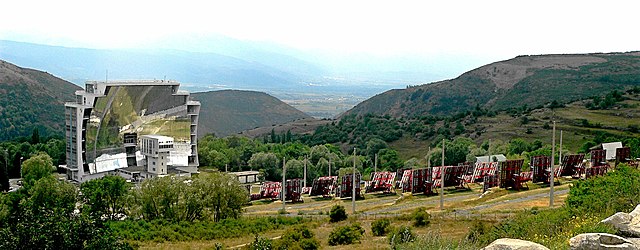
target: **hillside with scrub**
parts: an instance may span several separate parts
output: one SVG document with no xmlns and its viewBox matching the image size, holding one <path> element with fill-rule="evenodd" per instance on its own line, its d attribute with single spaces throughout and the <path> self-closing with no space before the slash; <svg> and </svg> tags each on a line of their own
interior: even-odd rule
<svg viewBox="0 0 640 250">
<path fill-rule="evenodd" d="M 425 114 L 442 115 L 471 111 L 477 108 L 499 111 L 521 107 L 541 107 L 554 101 L 564 103 L 583 99 L 614 90 L 622 91 L 640 84 L 640 52 L 630 52 L 628 53 L 545 55 L 519 56 L 509 60 L 492 63 L 467 72 L 454 79 L 388 91 L 377 95 L 359 104 L 345 114 L 366 115 L 364 114 L 389 115 L 396 118 L 403 117 L 420 116 Z"/>
</svg>

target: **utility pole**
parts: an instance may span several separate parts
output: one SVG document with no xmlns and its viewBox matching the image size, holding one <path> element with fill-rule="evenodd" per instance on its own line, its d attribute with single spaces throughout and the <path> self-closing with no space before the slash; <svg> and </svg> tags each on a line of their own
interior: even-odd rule
<svg viewBox="0 0 640 250">
<path fill-rule="evenodd" d="M 303 187 L 307 187 L 307 161 L 308 161 L 306 157 L 305 156 L 304 167 L 304 172 Z"/>
<path fill-rule="evenodd" d="M 228 164 L 225 164 L 225 172 L 228 172 Z"/>
<path fill-rule="evenodd" d="M 331 177 L 331 158 L 329 158 L 328 166 L 329 165 L 328 167 L 329 177 Z"/>
<path fill-rule="evenodd" d="M 355 215 L 355 211 L 356 205 L 355 206 L 356 194 L 356 180 L 355 182 L 356 176 L 356 148 L 354 147 L 353 169 L 352 184 L 352 214 Z"/>
<path fill-rule="evenodd" d="M 444 200 L 443 196 L 444 188 L 444 182 L 445 178 L 444 177 L 446 172 L 445 163 L 445 139 L 443 139 L 442 144 L 442 153 L 441 170 L 440 168 L 441 174 L 441 181 L 440 200 L 440 209 L 443 210 L 444 210 Z"/>
<path fill-rule="evenodd" d="M 553 122 L 552 143 L 551 159 L 551 163 L 550 184 L 550 197 L 549 204 L 550 208 L 553 208 L 554 200 L 554 182 L 555 172 L 554 168 L 555 148 L 555 132 L 556 124 L 554 120 Z"/>
<path fill-rule="evenodd" d="M 430 154 L 431 148 L 430 145 L 428 149 L 427 162 L 427 167 L 430 168 L 431 168 L 430 161 L 430 157 L 431 159 Z"/>
<path fill-rule="evenodd" d="M 560 133 L 560 137 L 559 154 L 559 165 L 562 165 L 562 144 L 563 136 L 563 132 L 561 129 Z"/>
<path fill-rule="evenodd" d="M 375 173 L 377 172 L 377 169 L 378 155 L 376 152 L 374 159 L 374 175 L 375 177 Z"/>
<path fill-rule="evenodd" d="M 282 183 L 282 193 L 281 191 L 282 199 L 282 211 L 283 213 L 286 212 L 285 202 L 286 190 L 286 157 L 283 157 L 283 165 L 282 178 L 283 176 Z"/>
</svg>

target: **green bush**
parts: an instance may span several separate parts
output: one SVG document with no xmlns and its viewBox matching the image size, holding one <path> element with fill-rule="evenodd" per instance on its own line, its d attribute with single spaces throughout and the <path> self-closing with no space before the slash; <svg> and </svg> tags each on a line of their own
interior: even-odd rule
<svg viewBox="0 0 640 250">
<path fill-rule="evenodd" d="M 417 236 L 413 242 L 406 243 L 399 245 L 392 246 L 393 249 L 427 249 L 450 250 L 475 250 L 480 249 L 486 245 L 477 244 L 465 239 L 460 240 L 452 239 L 448 237 L 443 237 L 441 234 L 429 232 L 424 235 Z"/>
<path fill-rule="evenodd" d="M 256 235 L 253 242 L 248 246 L 248 249 L 253 250 L 268 250 L 272 249 L 272 242 L 270 239 L 266 238 Z"/>
<path fill-rule="evenodd" d="M 119 237 L 129 240 L 144 241 L 181 241 L 222 239 L 248 235 L 253 235 L 271 230 L 284 228 L 290 225 L 297 225 L 309 221 L 299 217 L 283 217 L 268 217 L 231 219 L 227 219 L 216 222 L 210 221 L 186 222 L 168 222 L 164 220 L 155 220 L 151 221 L 137 220 L 110 221 L 105 224 Z"/>
<path fill-rule="evenodd" d="M 343 226 L 335 228 L 330 234 L 328 238 L 328 244 L 332 246 L 341 245 L 347 245 L 355 243 L 355 242 L 359 242 L 365 231 L 359 224 L 353 224 L 351 225 Z"/>
<path fill-rule="evenodd" d="M 383 236 L 387 234 L 390 228 L 390 222 L 389 220 L 385 218 L 386 219 L 381 219 L 374 221 L 371 225 L 372 234 L 375 236 Z"/>
<path fill-rule="evenodd" d="M 421 227 L 428 226 L 430 223 L 430 213 L 426 212 L 424 208 L 418 208 L 412 213 L 413 225 L 416 227 Z"/>
<path fill-rule="evenodd" d="M 338 205 L 334 205 L 329 212 L 330 222 L 337 222 L 342 221 L 347 219 L 348 217 L 345 210 L 344 206 Z"/>
<path fill-rule="evenodd" d="M 570 190 L 569 195 L 566 200 L 567 207 L 575 214 L 578 215 L 585 213 L 590 214 L 611 214 L 622 211 L 627 212 L 631 210 L 638 204 L 640 204 L 640 189 L 637 188 L 640 186 L 640 170 L 628 167 L 626 164 L 620 164 L 615 171 L 607 173 L 606 176 L 591 178 L 585 180 L 577 181 Z"/>
<path fill-rule="evenodd" d="M 475 220 L 472 225 L 466 237 L 466 239 L 472 242 L 477 242 L 486 234 L 490 231 L 490 227 L 484 222 L 480 220 Z"/>
<path fill-rule="evenodd" d="M 297 226 L 288 229 L 284 234 L 280 240 L 276 240 L 273 245 L 273 249 L 297 249 L 312 250 L 319 249 L 320 245 L 319 241 L 315 238 L 313 233 L 305 226 Z"/>
<path fill-rule="evenodd" d="M 411 227 L 407 226 L 401 226 L 388 235 L 388 239 L 391 246 L 394 250 L 397 246 L 397 245 L 406 243 L 413 242 L 416 238 L 415 234 L 412 231 Z"/>
</svg>

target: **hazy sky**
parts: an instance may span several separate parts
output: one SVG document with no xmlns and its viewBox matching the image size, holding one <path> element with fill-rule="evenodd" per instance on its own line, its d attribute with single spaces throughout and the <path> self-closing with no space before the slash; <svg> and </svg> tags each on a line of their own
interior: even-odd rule
<svg viewBox="0 0 640 250">
<path fill-rule="evenodd" d="M 640 50 L 640 18 L 638 1 L 561 1 L 557 0 L 515 1 L 357 1 L 339 0 L 305 1 L 301 0 L 285 1 L 189 1 L 145 1 L 123 0 L 95 1 L 70 1 L 66 0 L 46 1 L 19 0 L 4 2 L 0 19 L 0 39 L 19 39 L 53 43 L 60 45 L 105 48 L 139 47 L 166 36 L 215 33 L 246 40 L 270 41 L 303 49 L 319 49 L 337 52 L 364 52 L 383 55 L 408 54 L 456 54 L 508 58 L 522 54 L 600 52 Z"/>
</svg>

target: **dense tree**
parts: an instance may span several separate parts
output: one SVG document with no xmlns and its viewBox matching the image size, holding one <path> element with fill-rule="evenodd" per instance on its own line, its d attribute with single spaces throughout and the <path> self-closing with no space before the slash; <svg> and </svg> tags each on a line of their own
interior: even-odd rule
<svg viewBox="0 0 640 250">
<path fill-rule="evenodd" d="M 475 144 L 470 139 L 466 138 L 459 137 L 452 141 L 446 141 L 445 148 L 445 165 L 449 166 L 464 162 L 467 160 L 467 156 L 469 155 L 471 146 Z M 431 153 L 431 166 L 441 166 L 442 153 L 441 155 L 442 150 L 441 147 L 442 142 L 440 142 L 440 148 L 433 149 Z"/>
<path fill-rule="evenodd" d="M 375 156 L 375 154 L 377 154 L 383 149 L 389 148 L 386 142 L 378 138 L 374 138 L 370 140 L 366 143 L 365 155 L 366 154 L 369 158 L 373 159 Z"/>
<path fill-rule="evenodd" d="M 22 175 L 24 182 L 25 187 L 29 187 L 33 185 L 36 181 L 44 177 L 51 175 L 55 169 L 53 166 L 52 159 L 45 153 L 41 153 L 36 155 L 25 161 L 22 165 Z"/>
<path fill-rule="evenodd" d="M 526 151 L 530 151 L 531 145 L 522 139 L 521 138 L 512 139 L 508 146 L 508 154 L 517 155 L 521 154 Z"/>
<path fill-rule="evenodd" d="M 100 222 L 74 212 L 78 199 L 78 192 L 75 186 L 67 182 L 57 180 L 48 171 L 48 175 L 44 175 L 39 178 L 32 178 L 33 182 L 29 188 L 23 188 L 10 194 L 0 194 L 0 249 L 132 249 L 129 245 L 121 242 Z"/>
<path fill-rule="evenodd" d="M 286 177 L 287 179 L 302 178 L 304 174 L 304 163 L 305 162 L 294 159 L 290 160 L 286 160 Z"/>
<path fill-rule="evenodd" d="M 396 150 L 395 150 L 387 148 L 380 150 L 379 157 L 380 162 L 380 166 L 384 169 L 388 169 L 389 170 L 394 171 L 403 166 L 403 162 L 400 159 L 398 154 Z"/>
<path fill-rule="evenodd" d="M 202 199 L 189 183 L 187 179 L 183 177 L 171 176 L 169 177 L 148 179 L 144 181 L 136 194 L 141 213 L 144 218 L 149 220 L 158 219 L 162 219 L 170 221 L 192 221 L 201 217 L 203 208 Z"/>
<path fill-rule="evenodd" d="M 9 157 L 8 151 L 6 151 L 2 150 L 1 152 L 0 150 L 0 155 L 2 156 L 0 159 L 0 191 L 9 191 L 10 188 L 9 179 L 8 167 Z"/>
<path fill-rule="evenodd" d="M 102 178 L 92 180 L 82 183 L 80 187 L 82 192 L 81 197 L 84 203 L 83 212 L 95 219 L 117 220 L 123 218 L 126 214 L 126 204 L 130 188 L 131 188 L 124 178 L 114 175 L 108 175 Z"/>
<path fill-rule="evenodd" d="M 279 160 L 274 153 L 268 153 L 258 152 L 253 155 L 249 161 L 249 166 L 253 169 L 261 171 L 265 180 L 276 181 L 281 180 L 282 176 L 282 170 L 280 165 L 279 167 Z"/>
<path fill-rule="evenodd" d="M 143 217 L 148 220 L 159 219 L 176 222 L 181 221 L 191 221 L 203 219 L 210 217 L 216 221 L 228 218 L 237 218 L 241 213 L 242 207 L 248 200 L 249 195 L 246 189 L 242 187 L 235 176 L 219 172 L 204 173 L 191 180 L 183 177 L 170 176 L 170 177 L 148 179 L 144 181 L 136 195 L 138 206 Z"/>
<path fill-rule="evenodd" d="M 217 172 L 201 175 L 194 179 L 193 184 L 196 192 L 201 195 L 202 206 L 208 211 L 210 211 L 214 221 L 218 221 L 229 218 L 237 218 L 241 215 L 242 207 L 248 200 L 248 192 L 245 188 L 241 186 L 237 178 L 233 175 Z"/>
</svg>

